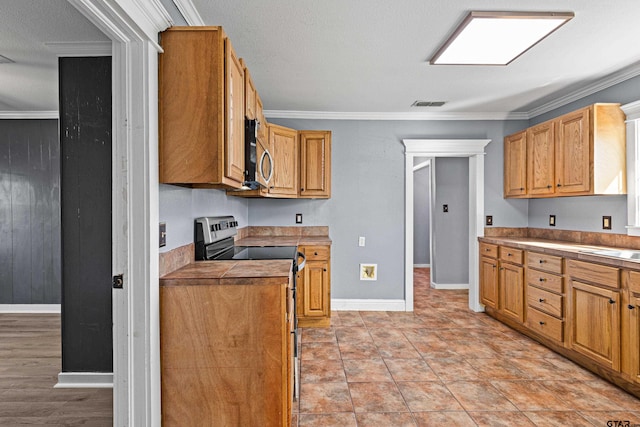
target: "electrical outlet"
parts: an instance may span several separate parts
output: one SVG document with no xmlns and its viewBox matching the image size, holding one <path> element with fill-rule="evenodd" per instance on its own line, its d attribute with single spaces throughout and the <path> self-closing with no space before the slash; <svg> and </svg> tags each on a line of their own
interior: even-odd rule
<svg viewBox="0 0 640 427">
<path fill-rule="evenodd" d="M 549 218 L 549 226 L 556 226 L 556 215 L 550 215 Z"/>
<path fill-rule="evenodd" d="M 449 212 L 448 204 L 444 204 L 443 207 L 443 212 L 447 213 L 448 212 Z"/>
<path fill-rule="evenodd" d="M 602 228 L 606 230 L 611 230 L 612 228 L 611 216 L 603 216 L 602 219 Z"/>
<path fill-rule="evenodd" d="M 360 247 L 364 247 L 365 245 L 365 237 L 361 236 L 359 238 L 358 244 Z"/>
<path fill-rule="evenodd" d="M 295 223 L 298 224 L 302 224 L 303 221 L 303 217 L 301 213 L 297 213 L 295 217 Z"/>
<path fill-rule="evenodd" d="M 486 218 L 485 225 L 488 226 L 492 226 L 493 224 L 493 219 L 492 215 L 487 215 Z"/>
<path fill-rule="evenodd" d="M 166 223 L 162 222 L 160 223 L 159 224 L 159 247 L 163 247 L 166 246 Z"/>
</svg>

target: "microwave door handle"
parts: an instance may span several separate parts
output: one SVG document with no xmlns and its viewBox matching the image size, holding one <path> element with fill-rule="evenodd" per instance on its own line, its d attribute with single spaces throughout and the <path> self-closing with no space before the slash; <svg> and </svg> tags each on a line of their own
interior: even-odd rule
<svg viewBox="0 0 640 427">
<path fill-rule="evenodd" d="M 265 149 L 261 156 L 258 169 L 260 174 L 262 178 L 265 182 L 265 185 L 269 183 L 273 175 L 273 159 L 271 155 L 267 149 Z M 266 157 L 268 157 L 270 166 L 269 173 L 268 177 L 265 177 L 263 171 L 263 167 L 264 161 Z"/>
<path fill-rule="evenodd" d="M 304 253 L 298 251 L 297 254 L 298 258 L 302 258 L 302 263 L 297 264 L 297 272 L 299 272 L 303 270 L 305 266 L 306 262 L 306 257 Z"/>
</svg>

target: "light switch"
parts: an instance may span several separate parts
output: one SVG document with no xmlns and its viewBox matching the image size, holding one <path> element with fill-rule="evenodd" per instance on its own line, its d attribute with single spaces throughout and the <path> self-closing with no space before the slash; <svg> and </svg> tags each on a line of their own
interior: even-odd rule
<svg viewBox="0 0 640 427">
<path fill-rule="evenodd" d="M 360 247 L 364 247 L 365 245 L 365 237 L 361 236 L 359 238 L 359 243 L 358 243 Z"/>
</svg>

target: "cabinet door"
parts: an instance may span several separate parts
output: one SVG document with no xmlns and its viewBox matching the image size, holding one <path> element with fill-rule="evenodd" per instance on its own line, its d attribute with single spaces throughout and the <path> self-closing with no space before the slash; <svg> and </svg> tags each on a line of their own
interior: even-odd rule
<svg viewBox="0 0 640 427">
<path fill-rule="evenodd" d="M 258 138 L 267 141 L 269 137 L 268 132 L 268 124 L 264 115 L 263 105 L 260 97 L 257 91 L 255 95 L 256 113 L 256 118 L 258 121 Z"/>
<path fill-rule="evenodd" d="M 299 131 L 300 141 L 300 190 L 299 197 L 304 198 L 330 198 L 331 173 L 331 131 Z"/>
<path fill-rule="evenodd" d="M 245 108 L 244 103 L 245 99 L 244 92 L 245 85 L 244 78 L 244 70 L 233 49 L 230 42 L 227 38 L 225 42 L 226 68 L 225 92 L 226 94 L 226 115 L 227 133 L 225 136 L 225 177 L 233 180 L 242 183 L 244 179 L 244 114 Z"/>
<path fill-rule="evenodd" d="M 520 322 L 524 322 L 524 309 L 525 305 L 524 290 L 524 270 L 522 266 L 514 265 L 506 263 L 500 263 L 500 272 L 499 276 L 500 308 L 503 314 Z"/>
<path fill-rule="evenodd" d="M 585 193 L 591 190 L 591 179 L 592 161 L 593 155 L 590 143 L 590 108 L 586 108 L 563 116 L 557 120 L 556 173 L 556 193 Z"/>
<path fill-rule="evenodd" d="M 627 312 L 629 321 L 629 335 L 628 346 L 626 346 L 625 350 L 630 359 L 631 371 L 629 373 L 634 381 L 640 383 L 640 301 L 640 297 L 631 294 L 627 308 Z"/>
<path fill-rule="evenodd" d="M 307 261 L 306 265 L 303 271 L 304 274 L 303 287 L 302 317 L 329 317 L 329 300 L 328 284 L 329 280 L 328 263 L 325 261 Z"/>
<path fill-rule="evenodd" d="M 616 370 L 620 370 L 620 296 L 619 292 L 606 289 L 576 281 L 571 281 L 569 308 L 569 344 L 570 348 L 587 356 L 606 367 Z"/>
<path fill-rule="evenodd" d="M 515 134 L 508 136 L 504 139 L 504 198 L 511 197 L 525 196 L 527 193 L 527 177 L 526 158 L 527 154 L 526 135 L 526 131 L 522 131 Z"/>
<path fill-rule="evenodd" d="M 269 185 L 269 193 L 275 195 L 286 197 L 297 197 L 298 191 L 299 161 L 298 157 L 299 153 L 297 142 L 297 131 L 277 125 L 269 125 L 269 143 L 271 147 L 274 164 L 274 171 L 272 179 Z"/>
<path fill-rule="evenodd" d="M 498 310 L 499 304 L 498 277 L 497 260 L 491 258 L 480 256 L 480 293 L 481 301 L 484 305 Z"/>
<path fill-rule="evenodd" d="M 256 102 L 256 90 L 250 74 L 248 69 L 243 62 L 244 72 L 245 90 L 245 114 L 246 118 L 251 119 L 257 119 Z"/>
<path fill-rule="evenodd" d="M 528 165 L 527 176 L 529 195 L 550 195 L 555 193 L 555 162 L 555 147 L 554 126 L 554 122 L 546 122 L 527 130 L 527 137 Z"/>
</svg>

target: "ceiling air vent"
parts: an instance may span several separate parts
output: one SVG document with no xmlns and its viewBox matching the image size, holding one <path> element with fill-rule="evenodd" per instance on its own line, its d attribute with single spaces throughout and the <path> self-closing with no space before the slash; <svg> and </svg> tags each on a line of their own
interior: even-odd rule
<svg viewBox="0 0 640 427">
<path fill-rule="evenodd" d="M 412 105 L 412 106 L 417 107 L 440 107 L 444 105 L 446 103 L 443 101 L 415 101 Z"/>
<path fill-rule="evenodd" d="M 14 63 L 14 61 L 4 56 L 0 55 L 0 64 L 13 63 Z"/>
</svg>

